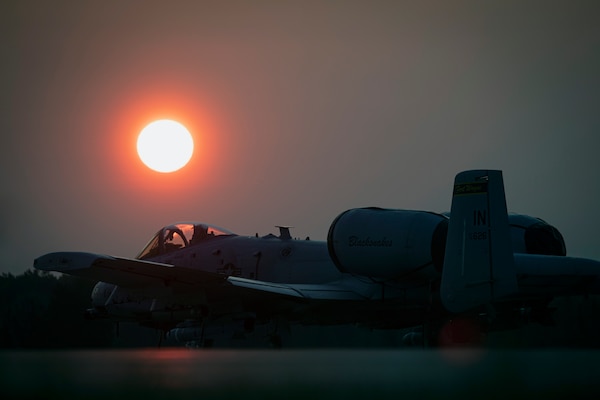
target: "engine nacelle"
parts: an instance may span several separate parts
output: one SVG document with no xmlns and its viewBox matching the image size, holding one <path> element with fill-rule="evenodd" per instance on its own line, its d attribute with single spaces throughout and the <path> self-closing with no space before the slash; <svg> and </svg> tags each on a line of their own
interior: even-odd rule
<svg viewBox="0 0 600 400">
<path fill-rule="evenodd" d="M 512 244 L 514 253 L 536 254 L 566 256 L 566 246 L 562 234 L 554 226 L 550 225 L 541 219 L 526 215 L 516 214 L 509 214 L 509 222 L 511 229 Z"/>
<path fill-rule="evenodd" d="M 369 208 L 359 208 L 345 211 L 334 220 L 329 230 L 327 242 L 330 256 L 340 271 L 378 278 L 394 278 L 426 267 L 432 264 L 441 269 L 445 248 L 448 220 L 445 215 L 422 211 Z"/>
<path fill-rule="evenodd" d="M 357 208 L 343 212 L 333 221 L 329 231 L 327 240 L 330 257 L 341 272 L 357 274 L 374 278 L 388 279 L 405 275 L 433 264 L 437 270 L 441 271 L 443 267 L 449 216 L 430 212 L 420 211 L 372 208 Z M 565 256 L 566 251 L 564 239 L 558 230 L 541 219 L 521 214 L 509 214 L 509 220 L 513 251 L 515 253 L 539 254 Z"/>
</svg>

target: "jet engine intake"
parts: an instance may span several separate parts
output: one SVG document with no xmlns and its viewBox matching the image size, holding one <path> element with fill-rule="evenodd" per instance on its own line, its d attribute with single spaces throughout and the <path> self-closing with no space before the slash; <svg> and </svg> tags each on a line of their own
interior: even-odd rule
<svg viewBox="0 0 600 400">
<path fill-rule="evenodd" d="M 514 253 L 534 254 L 564 256 L 567 254 L 564 238 L 558 229 L 541 219 L 527 215 L 517 214 L 509 214 L 509 222 L 511 229 L 512 244 Z"/>
<path fill-rule="evenodd" d="M 345 211 L 335 219 L 329 229 L 327 241 L 329 253 L 334 263 L 341 272 L 357 274 L 374 278 L 390 279 L 409 274 L 434 264 L 439 270 L 443 261 L 448 221 L 446 216 L 430 212 L 375 208 L 358 208 Z"/>
</svg>

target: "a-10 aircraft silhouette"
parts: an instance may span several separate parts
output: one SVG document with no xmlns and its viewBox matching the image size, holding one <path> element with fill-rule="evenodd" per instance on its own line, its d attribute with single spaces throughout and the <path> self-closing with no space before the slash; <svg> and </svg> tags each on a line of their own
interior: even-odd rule
<svg viewBox="0 0 600 400">
<path fill-rule="evenodd" d="M 331 225 L 326 242 L 291 239 L 288 227 L 280 227 L 280 236 L 240 236 L 218 227 L 200 223 L 179 223 L 162 228 L 135 259 L 80 252 L 60 252 L 47 254 L 35 260 L 35 268 L 46 271 L 56 271 L 101 281 L 93 288 L 91 316 L 128 320 L 159 329 L 184 342 L 202 343 L 210 338 L 211 327 L 229 323 L 251 332 L 256 324 L 273 324 L 273 320 L 291 323 L 326 325 L 352 323 L 373 328 L 394 329 L 418 326 L 425 327 L 417 339 L 427 345 L 437 345 L 448 321 L 470 318 L 483 331 L 508 326 L 524 319 L 543 322 L 548 318 L 550 301 L 557 296 L 600 293 L 600 262 L 581 258 L 567 257 L 564 240 L 556 228 L 537 218 L 507 213 L 502 172 L 493 170 L 473 170 L 459 173 L 455 179 L 450 213 L 373 208 L 351 209 L 340 214 Z M 273 343 L 280 344 L 278 332 L 273 329 Z M 450 340 L 461 341 L 459 332 L 453 340 L 450 329 Z"/>
</svg>

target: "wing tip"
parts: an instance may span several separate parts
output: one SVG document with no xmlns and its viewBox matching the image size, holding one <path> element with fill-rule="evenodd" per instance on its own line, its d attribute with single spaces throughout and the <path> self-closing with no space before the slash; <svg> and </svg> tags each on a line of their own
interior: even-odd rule
<svg viewBox="0 0 600 400">
<path fill-rule="evenodd" d="M 106 257 L 98 254 L 82 252 L 52 252 L 39 257 L 34 260 L 33 267 L 38 270 L 44 271 L 67 272 L 86 268 L 90 267 L 95 260 L 102 257 Z"/>
</svg>

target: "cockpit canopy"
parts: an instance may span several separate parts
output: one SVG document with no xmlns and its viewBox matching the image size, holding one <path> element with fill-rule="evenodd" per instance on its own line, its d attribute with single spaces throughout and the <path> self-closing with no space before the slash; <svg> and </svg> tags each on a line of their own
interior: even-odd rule
<svg viewBox="0 0 600 400">
<path fill-rule="evenodd" d="M 225 229 L 212 225 L 208 225 L 203 223 L 177 223 L 163 228 L 152 238 L 139 254 L 136 259 L 148 259 L 160 255 L 165 254 L 207 241 L 212 240 L 217 237 L 232 236 L 235 234 Z"/>
</svg>

